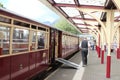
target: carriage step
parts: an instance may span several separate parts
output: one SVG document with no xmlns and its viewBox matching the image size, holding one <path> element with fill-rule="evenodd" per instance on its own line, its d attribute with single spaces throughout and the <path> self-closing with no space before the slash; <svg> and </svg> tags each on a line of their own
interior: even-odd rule
<svg viewBox="0 0 120 80">
<path fill-rule="evenodd" d="M 62 58 L 57 58 L 56 61 L 60 62 L 71 67 L 76 68 L 74 69 L 79 69 L 80 67 L 81 66 L 73 62 L 66 60 Z"/>
</svg>

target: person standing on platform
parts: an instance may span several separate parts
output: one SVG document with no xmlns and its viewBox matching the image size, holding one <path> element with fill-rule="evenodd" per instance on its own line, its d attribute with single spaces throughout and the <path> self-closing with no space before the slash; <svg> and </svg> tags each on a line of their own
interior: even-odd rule
<svg viewBox="0 0 120 80">
<path fill-rule="evenodd" d="M 89 46 L 87 38 L 84 38 L 81 42 L 80 47 L 82 56 L 82 60 L 83 66 L 84 68 L 87 64 L 87 61 L 88 49 Z"/>
<path fill-rule="evenodd" d="M 91 43 L 91 47 L 93 51 L 94 50 L 94 46 L 95 44 L 93 40 Z"/>
</svg>

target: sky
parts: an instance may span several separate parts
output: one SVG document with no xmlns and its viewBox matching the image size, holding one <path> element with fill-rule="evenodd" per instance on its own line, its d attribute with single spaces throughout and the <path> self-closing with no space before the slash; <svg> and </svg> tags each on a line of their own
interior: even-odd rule
<svg viewBox="0 0 120 80">
<path fill-rule="evenodd" d="M 48 22 L 52 23 L 58 19 L 59 19 L 59 16 L 51 10 L 48 8 L 43 4 L 39 1 L 37 0 L 0 0 L 0 1 L 6 9 L 10 10 L 11 11 L 24 16 L 31 19 L 36 20 L 40 22 Z"/>
</svg>

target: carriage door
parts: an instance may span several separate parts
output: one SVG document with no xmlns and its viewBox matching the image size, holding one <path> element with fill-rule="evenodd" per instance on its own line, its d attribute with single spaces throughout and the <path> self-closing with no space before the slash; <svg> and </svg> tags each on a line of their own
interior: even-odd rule
<svg viewBox="0 0 120 80">
<path fill-rule="evenodd" d="M 52 63 L 54 63 L 56 57 L 57 59 L 58 56 L 58 34 L 56 30 L 55 29 L 51 29 L 51 33 L 50 42 L 50 58 Z"/>
<path fill-rule="evenodd" d="M 55 35 L 55 58 L 58 58 L 58 32 L 56 30 Z"/>
</svg>

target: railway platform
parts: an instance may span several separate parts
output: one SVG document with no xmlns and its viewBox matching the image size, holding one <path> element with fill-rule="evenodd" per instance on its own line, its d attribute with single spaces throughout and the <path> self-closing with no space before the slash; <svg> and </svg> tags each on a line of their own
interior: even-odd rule
<svg viewBox="0 0 120 80">
<path fill-rule="evenodd" d="M 81 58 L 81 53 L 79 52 L 70 59 L 70 61 L 74 62 L 80 65 L 80 68 L 79 69 L 75 69 L 66 65 L 64 65 L 64 64 L 50 75 L 44 80 L 120 80 L 120 60 L 116 58 L 116 54 L 115 53 L 111 53 L 111 74 L 110 78 L 106 78 L 106 54 L 108 53 L 105 53 L 104 62 L 104 64 L 101 64 L 101 59 L 97 57 L 97 52 L 95 51 L 89 51 L 88 60 L 88 65 L 86 67 L 82 67 Z"/>
</svg>

